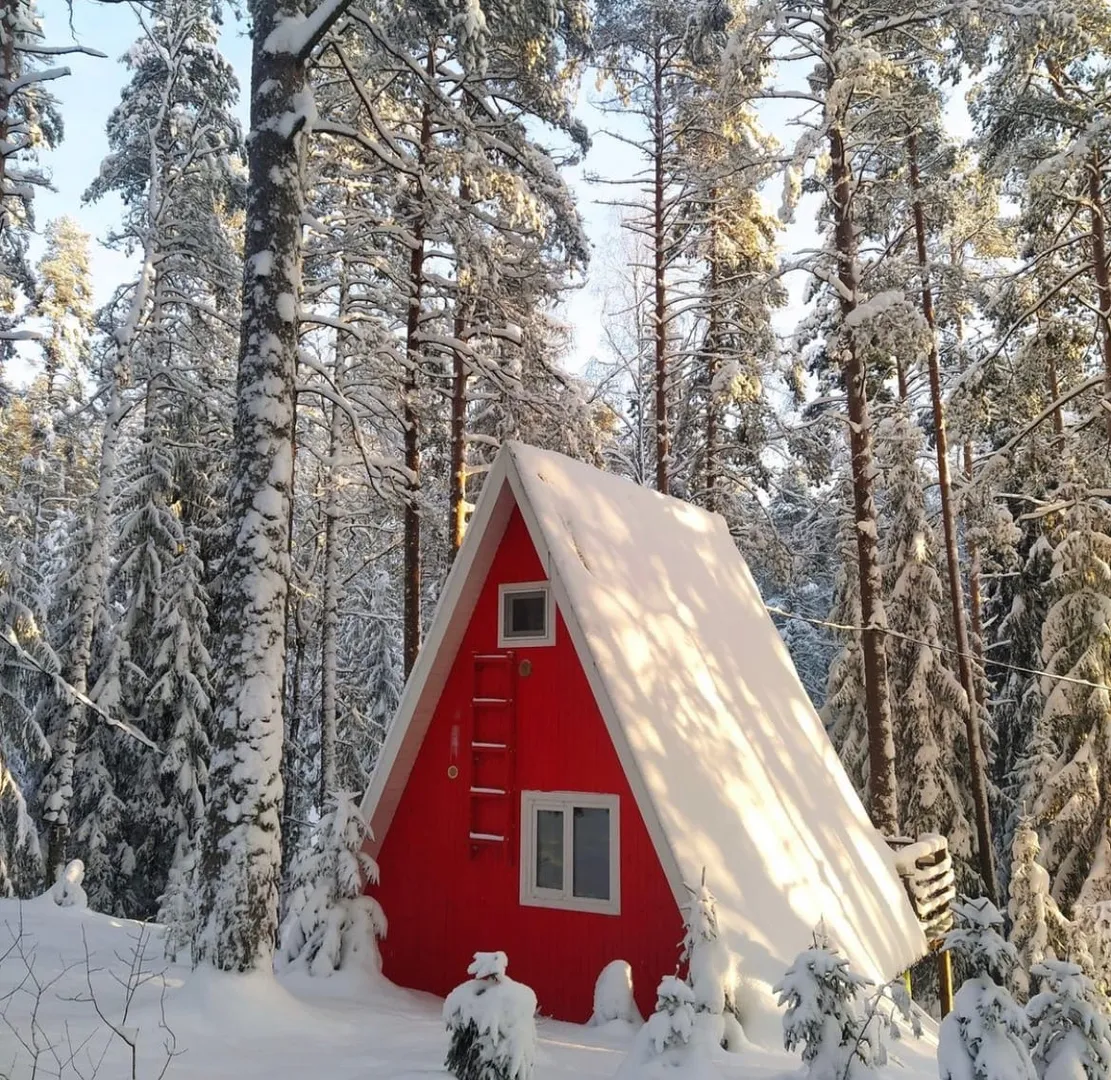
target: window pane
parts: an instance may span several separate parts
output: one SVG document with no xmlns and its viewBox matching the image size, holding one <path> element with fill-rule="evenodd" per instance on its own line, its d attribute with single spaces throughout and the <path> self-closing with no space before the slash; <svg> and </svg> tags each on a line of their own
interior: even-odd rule
<svg viewBox="0 0 1111 1080">
<path fill-rule="evenodd" d="M 543 637 L 546 631 L 546 593 L 542 591 L 511 593 L 504 596 L 505 608 L 503 620 L 505 636 L 534 637 Z"/>
<path fill-rule="evenodd" d="M 610 811 L 605 808 L 577 807 L 573 811 L 573 896 L 580 898 L 610 900 Z"/>
<path fill-rule="evenodd" d="M 559 890 L 563 890 L 563 812 L 556 810 L 538 809 L 536 813 L 536 862 L 535 871 L 537 888 Z"/>
</svg>

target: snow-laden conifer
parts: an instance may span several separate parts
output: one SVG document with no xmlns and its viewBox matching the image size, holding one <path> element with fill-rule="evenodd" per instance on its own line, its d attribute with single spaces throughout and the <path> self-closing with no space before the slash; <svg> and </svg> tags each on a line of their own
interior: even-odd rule
<svg viewBox="0 0 1111 1080">
<path fill-rule="evenodd" d="M 472 978 L 456 987 L 445 999 L 442 1013 L 451 1036 L 445 1067 L 459 1080 L 530 1080 L 536 1056 L 536 996 L 530 988 L 509 978 L 506 973 L 508 962 L 505 952 L 477 953 L 466 971 Z"/>
<path fill-rule="evenodd" d="M 784 1044 L 787 1050 L 800 1049 L 808 1076 L 818 1080 L 835 1080 L 872 1075 L 874 1067 L 887 1063 L 887 1037 L 900 1038 L 900 1030 L 888 1005 L 887 987 L 868 993 L 874 984 L 851 969 L 848 961 L 830 945 L 823 932 L 819 931 L 811 948 L 800 953 L 773 990 L 778 996 L 780 1006 L 786 1006 L 783 1022 Z M 906 1016 L 908 1007 L 904 992 L 897 998 L 891 997 L 890 1003 Z"/>
<path fill-rule="evenodd" d="M 679 1075 L 690 1080 L 719 1080 L 720 1075 L 711 1062 L 710 1049 L 705 1040 L 698 1037 L 696 1030 L 695 992 L 688 983 L 675 976 L 667 976 L 662 979 L 658 987 L 656 1008 L 634 1039 L 631 1049 L 615 1076 L 615 1080 L 663 1080 L 667 1077 Z"/>
<path fill-rule="evenodd" d="M 952 1010 L 943 1020 L 939 1035 L 938 1068 L 942 1080 L 1037 1080 L 1027 1043 L 1028 1029 L 1024 1014 L 1003 983 L 1009 979 L 1016 962 L 1015 949 L 1001 937 L 1003 917 L 988 899 L 966 900 L 954 906 L 960 925 L 946 936 L 945 947 L 956 954 L 970 973 L 955 996 Z"/>
<path fill-rule="evenodd" d="M 977 878 L 972 803 L 969 787 L 964 712 L 970 706 L 959 678 L 950 665 L 946 651 L 945 596 L 937 565 L 937 539 L 925 503 L 926 477 L 919 460 L 924 440 L 904 405 L 881 424 L 877 432 L 877 454 L 882 465 L 885 508 L 882 551 L 887 591 L 886 605 L 891 624 L 907 637 L 891 638 L 886 645 L 891 683 L 901 828 L 911 838 L 934 833 L 946 836 L 962 892 Z"/>
<path fill-rule="evenodd" d="M 377 881 L 378 872 L 376 862 L 363 849 L 369 837 L 369 827 L 354 793 L 341 792 L 334 795 L 303 850 L 295 859 L 290 873 L 294 883 L 280 933 L 278 963 L 281 968 L 302 968 L 315 976 L 326 976 L 343 968 L 359 967 L 375 973 L 381 968 L 376 940 L 386 935 L 386 917 L 376 899 L 364 894 L 364 885 Z"/>
<path fill-rule="evenodd" d="M 1111 522 L 1103 499 L 1090 497 L 1082 485 L 1070 483 L 1057 492 L 1062 511 L 1059 538 L 1054 547 L 1051 586 L 1054 599 L 1042 627 L 1042 659 L 1049 676 L 1043 677 L 1044 710 L 1035 733 L 1053 759 L 1029 808 L 1037 824 L 1042 841 L 1042 861 L 1051 877 L 1051 894 L 1068 917 L 1074 909 L 1106 899 L 1111 892 L 1111 727 L 1108 710 L 1108 692 L 1091 687 L 1111 685 Z"/>
<path fill-rule="evenodd" d="M 1016 965 L 1013 976 L 1016 995 L 1020 1001 L 1027 999 L 1033 988 L 1031 980 L 1034 969 L 1046 959 L 1069 959 L 1077 928 L 1064 918 L 1050 893 L 1050 877 L 1038 860 L 1040 845 L 1031 819 L 1025 815 L 1020 821 L 1014 835 L 1009 881 L 1010 899 L 1008 909 L 1011 925 L 1008 939 L 1016 951 Z"/>
<path fill-rule="evenodd" d="M 691 889 L 684 917 L 685 932 L 680 961 L 687 966 L 687 980 L 693 992 L 697 1034 L 711 1047 L 737 1048 L 744 1041 L 735 1000 L 737 976 L 733 959 L 719 933 L 715 898 L 704 881 L 697 889 Z"/>
<path fill-rule="evenodd" d="M 590 1022 L 591 1027 L 615 1022 L 640 1026 L 643 1021 L 635 1002 L 631 967 L 627 961 L 618 959 L 607 964 L 599 974 L 595 984 L 593 999 L 593 1010 Z"/>
<path fill-rule="evenodd" d="M 1107 1000 L 1098 994 L 1092 982 L 1076 964 L 1061 960 L 1046 960 L 1034 966 L 1031 972 L 1043 989 L 1028 1002 L 1026 1013 L 1032 1044 L 1032 1056 L 1039 1080 L 1106 1080 L 1111 1074 L 1111 1027 L 1107 1014 Z"/>
</svg>

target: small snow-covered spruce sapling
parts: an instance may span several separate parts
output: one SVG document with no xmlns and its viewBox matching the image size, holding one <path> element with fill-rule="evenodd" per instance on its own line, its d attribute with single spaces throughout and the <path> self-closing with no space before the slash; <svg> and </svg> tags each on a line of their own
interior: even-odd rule
<svg viewBox="0 0 1111 1080">
<path fill-rule="evenodd" d="M 800 1048 L 808 1076 L 816 1080 L 845 1080 L 872 1075 L 875 1067 L 887 1064 L 887 1039 L 900 1039 L 902 1034 L 897 1017 L 909 1021 L 915 1034 L 920 1031 L 911 1014 L 909 998 L 900 980 L 874 989 L 874 983 L 850 969 L 849 962 L 833 948 L 821 927 L 815 934 L 812 947 L 800 953 L 773 991 L 779 995 L 778 1005 L 788 1007 L 783 1019 L 784 1043 L 786 1050 Z"/>
<path fill-rule="evenodd" d="M 1105 1080 L 1111 1075 L 1111 1030 L 1093 981 L 1074 962 L 1047 960 L 1034 966 L 1032 972 L 1043 988 L 1028 1004 L 1026 1013 L 1031 1035 L 1033 1061 L 1039 1080 Z"/>
<path fill-rule="evenodd" d="M 698 889 L 687 887 L 691 897 L 684 914 L 685 935 L 682 943 L 681 962 L 687 964 L 688 982 L 693 990 L 697 1032 L 706 1036 L 708 1045 L 720 1045 L 727 1049 L 739 1049 L 744 1040 L 734 996 L 736 981 L 733 960 L 719 932 L 715 898 L 706 885 L 704 872 Z"/>
<path fill-rule="evenodd" d="M 328 810 L 319 822 L 305 849 L 297 855 L 291 871 L 293 882 L 288 911 L 280 930 L 279 968 L 304 967 L 313 976 L 327 976 L 340 969 L 358 964 L 374 972 L 381 967 L 375 940 L 386 935 L 386 917 L 377 901 L 363 894 L 364 883 L 378 881 L 378 864 L 362 849 L 371 832 L 353 792 L 338 792 L 332 799 Z"/>
<path fill-rule="evenodd" d="M 451 1036 L 445 1067 L 459 1080 L 527 1080 L 531 1076 L 536 1054 L 536 996 L 531 988 L 506 976 L 508 962 L 506 953 L 477 953 L 467 971 L 472 978 L 454 989 L 444 1001 L 443 1015 Z"/>
<path fill-rule="evenodd" d="M 940 1080 L 1035 1080 L 1036 1074 L 1027 1044 L 1028 1030 L 1025 1015 L 1001 981 L 1005 982 L 1011 975 L 1016 963 L 1016 949 L 1000 935 L 1004 920 L 993 904 L 985 898 L 970 900 L 965 898 L 953 908 L 961 925 L 946 936 L 944 947 L 959 955 L 971 973 L 956 994 L 952 1010 L 942 1022 L 939 1035 L 938 1066 Z"/>
<path fill-rule="evenodd" d="M 676 976 L 666 976 L 659 984 L 655 1011 L 637 1034 L 630 1052 L 615 1076 L 615 1080 L 651 1080 L 662 1075 L 680 1075 L 686 1080 L 717 1080 L 718 1074 L 712 1065 L 706 1041 L 695 1038 L 696 1024 L 695 992 L 688 983 Z"/>
</svg>

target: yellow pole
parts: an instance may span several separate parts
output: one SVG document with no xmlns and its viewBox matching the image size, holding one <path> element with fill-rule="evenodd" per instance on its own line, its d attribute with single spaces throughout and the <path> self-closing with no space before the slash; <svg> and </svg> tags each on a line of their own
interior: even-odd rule
<svg viewBox="0 0 1111 1080">
<path fill-rule="evenodd" d="M 953 980 L 951 956 L 949 951 L 942 949 L 937 952 L 937 965 L 939 985 L 939 995 L 941 1016 L 944 1018 L 953 1008 Z"/>
</svg>

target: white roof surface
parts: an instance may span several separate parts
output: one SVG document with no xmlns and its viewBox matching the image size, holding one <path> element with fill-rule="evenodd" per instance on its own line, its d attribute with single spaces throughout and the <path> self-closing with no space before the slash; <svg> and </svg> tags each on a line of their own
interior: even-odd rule
<svg viewBox="0 0 1111 1080">
<path fill-rule="evenodd" d="M 776 981 L 797 953 L 808 946 L 819 920 L 857 969 L 873 978 L 891 978 L 926 951 L 926 944 L 894 868 L 894 857 L 865 814 L 722 518 L 558 454 L 506 442 L 490 474 L 366 796 L 378 838 L 388 826 L 512 506 L 519 505 L 678 902 L 689 899 L 682 883 L 697 884 L 703 872 L 718 901 L 719 924 L 744 976 L 765 986 Z"/>
</svg>

